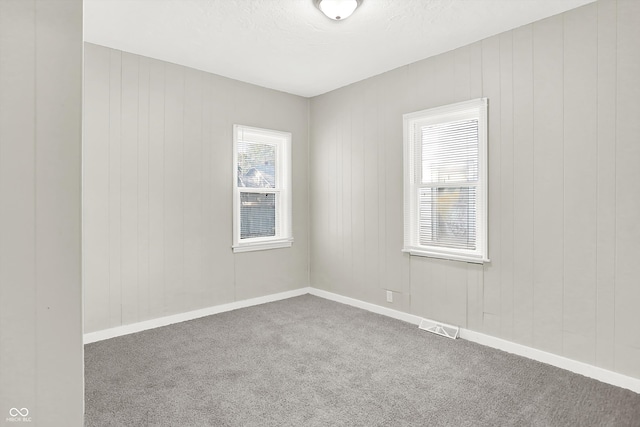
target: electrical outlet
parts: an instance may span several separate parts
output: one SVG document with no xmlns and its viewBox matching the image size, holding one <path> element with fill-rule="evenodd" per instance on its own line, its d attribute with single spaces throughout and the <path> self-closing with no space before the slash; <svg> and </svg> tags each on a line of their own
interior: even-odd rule
<svg viewBox="0 0 640 427">
<path fill-rule="evenodd" d="M 393 301 L 393 293 L 392 291 L 388 291 L 387 290 L 386 297 L 387 302 L 392 303 Z"/>
</svg>

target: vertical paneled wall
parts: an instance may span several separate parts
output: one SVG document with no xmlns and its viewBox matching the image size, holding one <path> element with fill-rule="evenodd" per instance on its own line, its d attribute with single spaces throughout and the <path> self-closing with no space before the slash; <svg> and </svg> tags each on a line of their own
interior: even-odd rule
<svg viewBox="0 0 640 427">
<path fill-rule="evenodd" d="M 0 419 L 8 424 L 26 422 L 34 426 L 81 426 L 83 422 L 83 389 L 81 259 L 81 176 L 82 0 L 0 0 L 0 343 Z M 17 408 L 26 417 L 14 416 Z"/>
<path fill-rule="evenodd" d="M 311 99 L 310 148 L 311 286 L 464 327 L 640 378 L 640 288 L 637 264 L 640 259 L 640 47 L 640 2 L 633 0 L 603 0 L 395 70 Z M 402 114 L 479 97 L 489 97 L 489 246 L 491 263 L 479 265 L 402 255 Z M 386 290 L 395 291 L 392 304 L 385 302 Z"/>
<path fill-rule="evenodd" d="M 235 81 L 192 69 L 91 44 L 85 44 L 85 85 L 84 192 L 84 245 L 85 333 L 168 315 L 299 288 L 308 284 L 308 99 Z M 292 132 L 293 214 L 294 243 L 291 248 L 232 254 L 232 127 L 234 123 Z"/>
</svg>

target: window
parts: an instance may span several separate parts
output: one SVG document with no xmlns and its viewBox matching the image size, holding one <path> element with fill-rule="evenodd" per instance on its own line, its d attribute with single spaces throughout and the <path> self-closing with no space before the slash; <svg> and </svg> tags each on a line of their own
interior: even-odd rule
<svg viewBox="0 0 640 427">
<path fill-rule="evenodd" d="M 293 241 L 291 226 L 291 133 L 234 125 L 234 135 L 233 139 L 234 151 L 234 228 L 233 251 L 238 252 L 290 247 Z"/>
<path fill-rule="evenodd" d="M 482 98 L 404 115 L 404 252 L 417 255 L 479 263 L 488 262 L 487 221 L 487 99 Z"/>
</svg>

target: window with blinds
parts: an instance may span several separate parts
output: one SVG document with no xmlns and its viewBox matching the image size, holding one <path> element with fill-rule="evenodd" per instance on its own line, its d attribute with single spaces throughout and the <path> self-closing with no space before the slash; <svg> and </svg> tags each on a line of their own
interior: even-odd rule
<svg viewBox="0 0 640 427">
<path fill-rule="evenodd" d="M 291 246 L 293 240 L 291 229 L 291 179 L 290 172 L 291 164 L 290 151 L 291 137 L 290 133 L 238 125 L 234 125 L 234 234 L 233 251 L 238 252 L 278 248 Z"/>
<path fill-rule="evenodd" d="M 487 99 L 483 98 L 404 115 L 404 225 L 405 233 L 403 250 L 409 254 L 481 263 L 488 261 L 487 226 Z"/>
</svg>

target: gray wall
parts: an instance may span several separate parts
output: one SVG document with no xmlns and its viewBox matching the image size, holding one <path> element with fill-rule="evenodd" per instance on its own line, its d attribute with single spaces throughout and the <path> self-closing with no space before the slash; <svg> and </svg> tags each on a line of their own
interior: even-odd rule
<svg viewBox="0 0 640 427">
<path fill-rule="evenodd" d="M 633 0 L 601 1 L 366 80 L 312 99 L 310 140 L 311 286 L 460 326 L 640 378 L 640 290 L 638 274 L 640 244 L 640 2 Z M 418 257 L 401 254 L 403 234 L 402 193 L 402 113 L 480 97 L 489 97 L 489 247 L 491 262 L 483 266 Z M 392 305 L 385 302 L 386 289 L 396 291 Z"/>
<path fill-rule="evenodd" d="M 83 158 L 84 176 L 84 267 L 85 333 L 164 316 L 308 286 L 308 99 L 247 84 L 188 68 L 91 44 L 85 44 L 85 133 Z M 232 127 L 234 123 L 292 132 L 293 194 L 293 232 L 295 240 L 291 248 L 232 254 Z"/>
<path fill-rule="evenodd" d="M 82 23 L 82 0 L 0 0 L 0 372 L 0 419 L 4 425 L 11 408 L 28 408 L 32 426 L 81 426 L 83 417 L 83 385 L 81 283 L 81 153 Z"/>
</svg>

